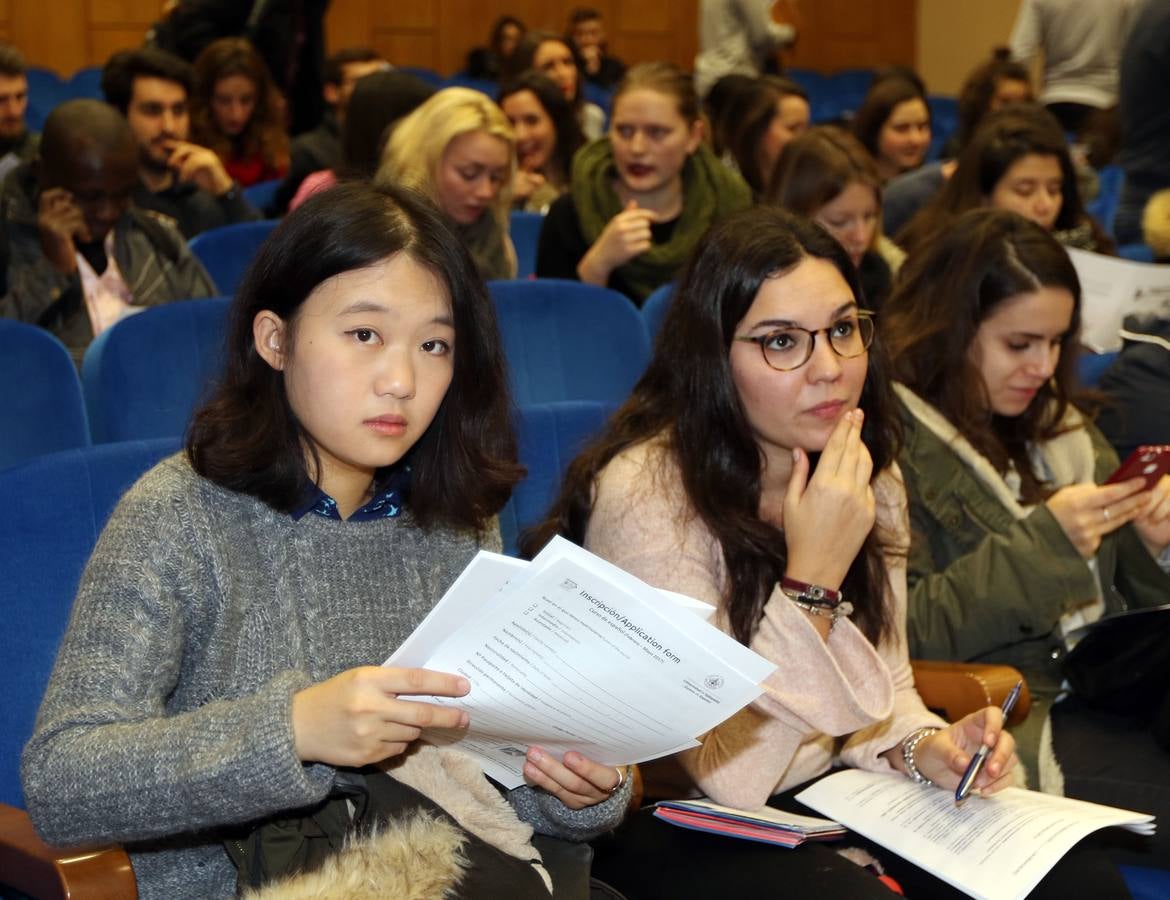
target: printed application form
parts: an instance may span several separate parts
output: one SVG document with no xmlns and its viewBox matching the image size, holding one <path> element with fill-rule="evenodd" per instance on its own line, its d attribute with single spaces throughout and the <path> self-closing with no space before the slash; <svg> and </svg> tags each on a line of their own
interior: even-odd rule
<svg viewBox="0 0 1170 900">
<path fill-rule="evenodd" d="M 522 767 L 528 746 L 538 744 L 557 756 L 574 749 L 603 764 L 636 763 L 698 745 L 696 739 L 760 695 L 760 683 L 776 668 L 772 664 L 705 621 L 706 609 L 681 603 L 569 542 L 558 537 L 530 565 L 484 552 L 476 557 L 428 617 L 387 663 L 460 673 L 469 679 L 472 691 L 463 698 L 425 698 L 433 702 L 467 709 L 471 723 L 468 732 L 429 730 L 425 736 L 434 743 L 455 745 L 478 758 L 488 774 L 509 788 L 523 783 Z"/>
<path fill-rule="evenodd" d="M 974 797 L 957 807 L 950 791 L 916 784 L 903 776 L 848 769 L 822 779 L 797 795 L 799 801 L 890 850 L 972 896 L 986 900 L 1014 900 L 1025 897 L 1073 845 L 1092 832 L 1108 826 L 1121 826 L 1140 833 L 1153 833 L 1153 816 L 1016 788 L 1009 788 L 986 798 Z"/>
</svg>

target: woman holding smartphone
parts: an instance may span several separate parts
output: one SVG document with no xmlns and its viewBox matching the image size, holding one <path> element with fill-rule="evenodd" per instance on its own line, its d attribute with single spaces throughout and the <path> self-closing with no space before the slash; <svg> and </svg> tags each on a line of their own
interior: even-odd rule
<svg viewBox="0 0 1170 900">
<path fill-rule="evenodd" d="M 751 811 L 765 805 L 808 813 L 793 797 L 805 784 L 841 765 L 910 778 L 952 793 L 980 745 L 995 747 L 975 785 L 984 794 L 1012 784 L 1016 760 L 998 708 L 984 708 L 948 725 L 926 709 L 915 689 L 905 642 L 905 568 L 908 537 L 904 488 L 895 460 L 899 432 L 888 380 L 889 363 L 868 312 L 860 307 L 856 269 L 839 243 L 820 227 L 776 207 L 762 206 L 730 214 L 709 231 L 686 266 L 645 375 L 603 432 L 570 466 L 560 498 L 526 549 L 535 551 L 556 531 L 657 587 L 684 593 L 715 606 L 714 623 L 777 666 L 758 699 L 704 736 L 702 745 L 642 768 L 648 784 L 675 797 L 700 793 L 721 804 Z M 891 896 L 878 879 L 827 845 L 805 845 L 791 853 L 751 842 L 720 839 L 664 825 L 646 807 L 610 838 L 598 840 L 595 872 L 629 898 L 760 897 L 876 898 Z M 1090 896 L 1126 895 L 1112 867 L 1086 873 L 1079 852 L 1063 861 L 1034 896 L 1061 896 L 1060 885 L 1086 885 Z M 881 862 L 911 897 L 952 897 L 958 894 L 926 871 L 852 837 Z M 817 595 L 841 601 L 831 610 L 815 604 Z"/>
<path fill-rule="evenodd" d="M 1075 359 L 1081 304 L 1080 281 L 1064 249 L 1046 229 L 1014 213 L 997 210 L 968 211 L 909 263 L 883 311 L 882 332 L 890 347 L 906 436 L 899 460 L 906 480 L 913 538 L 908 564 L 910 652 L 914 656 L 1008 663 L 1025 673 L 1033 696 L 1032 715 L 1014 734 L 1033 783 L 1046 790 L 1154 813 L 1166 769 L 1148 773 L 1120 736 L 1106 745 L 1111 752 L 1081 761 L 1099 728 L 1074 703 L 1051 706 L 1062 693 L 1062 664 L 1073 631 L 1111 612 L 1165 603 L 1170 595 L 1170 578 L 1159 564 L 1170 544 L 1170 478 L 1164 477 L 1148 490 L 1142 477 L 1106 484 L 1119 459 L 1076 402 Z"/>
</svg>

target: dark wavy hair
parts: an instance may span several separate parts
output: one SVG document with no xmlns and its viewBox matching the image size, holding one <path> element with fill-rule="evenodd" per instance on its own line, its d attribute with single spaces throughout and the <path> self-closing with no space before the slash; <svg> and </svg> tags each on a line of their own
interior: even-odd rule
<svg viewBox="0 0 1170 900">
<path fill-rule="evenodd" d="M 269 169 L 285 170 L 289 163 L 289 140 L 282 117 L 282 105 L 280 94 L 264 61 L 249 41 L 243 38 L 229 37 L 216 40 L 206 46 L 195 60 L 195 90 L 191 97 L 192 132 L 197 142 L 212 149 L 223 159 L 232 157 L 233 143 L 238 143 L 241 154 L 246 157 L 260 155 Z M 256 92 L 256 101 L 252 116 L 242 134 L 234 140 L 222 132 L 215 123 L 211 107 L 216 83 L 231 75 L 241 75 L 253 82 Z"/>
<path fill-rule="evenodd" d="M 854 134 L 875 160 L 880 156 L 878 146 L 882 129 L 896 107 L 901 103 L 917 99 L 926 104 L 929 117 L 929 106 L 920 80 L 916 81 L 900 74 L 892 74 L 886 77 L 875 79 L 855 115 L 852 124 Z"/>
<path fill-rule="evenodd" d="M 607 464 L 625 449 L 660 436 L 678 467 L 690 506 L 721 546 L 729 578 L 724 601 L 734 637 L 746 644 L 757 629 L 765 604 L 785 570 L 787 556 L 782 532 L 759 516 L 763 458 L 732 379 L 729 356 L 734 333 L 766 279 L 781 277 L 808 256 L 830 261 L 858 298 L 861 294 L 854 266 L 838 242 L 818 225 L 776 207 L 759 206 L 731 214 L 713 226 L 689 260 L 660 333 L 650 365 L 628 399 L 597 438 L 570 465 L 559 497 L 545 520 L 523 537 L 523 552 L 533 554 L 556 533 L 583 543 L 598 477 Z M 859 627 L 873 642 L 892 631 L 885 552 L 891 549 L 876 527 L 850 567 L 842 588 L 854 604 Z M 859 405 L 866 412 L 862 436 L 873 458 L 875 474 L 884 471 L 896 458 L 900 436 L 887 374 L 888 365 L 880 341 L 875 340 L 869 352 L 869 371 Z"/>
<path fill-rule="evenodd" d="M 194 70 L 187 61 L 167 51 L 153 47 L 143 47 L 135 49 L 119 51 L 109 58 L 102 70 L 100 83 L 105 100 L 125 115 L 133 98 L 135 80 L 139 78 L 153 78 L 176 83 L 181 86 L 189 99 L 192 95 L 195 81 Z"/>
<path fill-rule="evenodd" d="M 713 146 L 730 153 L 743 177 L 757 198 L 765 192 L 772 177 L 774 164 L 766 170 L 761 164 L 760 149 L 763 138 L 777 113 L 778 103 L 785 97 L 796 97 L 808 102 L 807 92 L 797 83 L 786 77 L 766 75 L 738 85 L 723 107 L 717 119 L 712 120 Z"/>
<path fill-rule="evenodd" d="M 955 171 L 932 201 L 915 215 L 896 237 L 896 242 L 910 254 L 948 228 L 959 214 L 985 205 L 998 183 L 1016 161 L 1029 154 L 1057 157 L 1062 175 L 1062 206 L 1054 224 L 1054 230 L 1072 229 L 1086 218 L 1066 138 L 1055 118 L 1046 110 L 1036 104 L 1014 104 L 988 115 L 960 155 Z"/>
<path fill-rule="evenodd" d="M 571 39 L 555 32 L 533 29 L 525 32 L 511 55 L 501 60 L 500 82 L 504 83 L 535 67 L 535 57 L 540 46 L 546 43 L 560 43 L 569 49 L 577 70 L 577 80 L 576 95 L 568 100 L 576 111 L 585 103 L 584 96 L 585 66 L 579 50 Z"/>
<path fill-rule="evenodd" d="M 957 150 L 961 151 L 971 139 L 986 115 L 991 111 L 990 107 L 1000 81 L 1019 81 L 1029 85 L 1029 100 L 1031 92 L 1031 76 L 1026 66 L 1011 59 L 1008 48 L 1000 47 L 994 50 L 991 58 L 972 71 L 962 86 L 958 99 L 958 120 L 955 136 Z"/>
<path fill-rule="evenodd" d="M 400 188 L 349 182 L 313 196 L 283 220 L 259 251 L 232 303 L 225 352 L 225 371 L 209 400 L 197 412 L 186 438 L 186 452 L 196 472 L 229 490 L 250 494 L 279 511 L 292 511 L 311 487 L 310 472 L 320 471 L 319 458 L 288 403 L 283 373 L 270 367 L 255 350 L 252 321 L 261 310 L 270 310 L 287 322 L 294 349 L 298 311 L 316 287 L 335 275 L 370 267 L 402 251 L 435 274 L 449 295 L 456 338 L 453 379 L 435 418 L 409 453 L 412 470 L 410 509 L 424 528 L 434 524 L 480 529 L 503 506 L 524 470 L 516 463 L 516 446 L 510 418 L 511 406 L 494 309 L 467 250 L 437 210 L 420 195 Z"/>
<path fill-rule="evenodd" d="M 963 213 L 929 245 L 906 262 L 893 293 L 884 306 L 880 329 L 894 363 L 895 377 L 938 410 L 1002 474 L 1012 464 L 1021 475 L 1023 499 L 1036 503 L 1045 496 L 1028 456 L 1028 445 L 1058 434 L 1066 411 L 1074 399 L 1077 342 L 1080 324 L 1081 292 L 1078 275 L 1064 248 L 1044 228 L 1013 212 L 984 208 Z M 1059 359 L 1053 377 L 1041 388 L 1024 414 L 1010 418 L 989 413 L 989 400 L 979 371 L 968 354 L 980 326 L 1005 300 L 1043 287 L 1065 288 L 1074 296 L 1074 310 L 1070 328 L 1061 338 Z"/>
<path fill-rule="evenodd" d="M 553 123 L 556 135 L 556 141 L 551 160 L 560 181 L 567 184 L 573 155 L 586 141 L 574 108 L 557 85 L 543 73 L 529 69 L 502 84 L 497 101 L 502 108 L 505 98 L 526 90 L 532 93 Z"/>
</svg>

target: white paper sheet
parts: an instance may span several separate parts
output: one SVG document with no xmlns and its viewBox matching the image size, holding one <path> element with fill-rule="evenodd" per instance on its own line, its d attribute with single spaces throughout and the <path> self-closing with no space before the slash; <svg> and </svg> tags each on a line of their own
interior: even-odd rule
<svg viewBox="0 0 1170 900">
<path fill-rule="evenodd" d="M 1118 333 L 1125 315 L 1148 312 L 1163 318 L 1170 318 L 1170 265 L 1144 263 L 1122 259 L 1070 248 L 1068 252 L 1080 279 L 1082 291 L 1082 313 L 1081 342 L 1098 353 L 1121 349 L 1122 341 Z"/>
<path fill-rule="evenodd" d="M 491 554 L 478 556 L 418 630 L 388 662 L 464 674 L 473 686 L 466 698 L 425 698 L 468 710 L 472 724 L 468 732 L 426 732 L 435 743 L 453 743 L 478 757 L 488 773 L 510 788 L 523 783 L 522 769 L 526 749 L 535 743 L 557 756 L 574 749 L 599 762 L 616 765 L 642 761 L 698 745 L 696 739 L 761 694 L 760 684 L 776 667 L 703 620 L 693 607 L 680 606 L 662 593 L 567 541 L 556 539 L 524 570 Z M 446 639 L 435 639 L 445 629 Z"/>
<path fill-rule="evenodd" d="M 823 779 L 797 795 L 796 799 L 921 867 L 964 892 L 983 900 L 1014 900 L 1025 897 L 1073 845 L 1097 829 L 1117 825 L 1144 832 L 1152 831 L 1153 816 L 1015 788 L 1008 789 L 987 798 L 975 796 L 956 807 L 951 791 L 916 784 L 904 776 L 847 770 Z"/>
</svg>

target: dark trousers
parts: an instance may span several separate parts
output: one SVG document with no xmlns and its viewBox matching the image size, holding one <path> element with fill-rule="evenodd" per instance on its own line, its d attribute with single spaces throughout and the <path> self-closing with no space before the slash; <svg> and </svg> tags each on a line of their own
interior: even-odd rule
<svg viewBox="0 0 1170 900">
<path fill-rule="evenodd" d="M 835 852 L 842 846 L 858 847 L 877 858 L 910 900 L 963 898 L 968 896 L 883 848 L 851 833 L 841 842 L 806 844 L 791 850 L 744 840 L 686 830 L 655 819 L 649 806 L 628 819 L 613 835 L 595 841 L 594 875 L 619 890 L 630 900 L 657 900 L 663 898 L 733 897 L 737 900 L 816 897 L 820 900 L 890 900 L 894 895 L 875 874 Z M 1068 852 L 1030 895 L 1031 900 L 1065 900 L 1072 897 L 1099 898 L 1128 898 L 1130 894 L 1115 866 L 1091 836 Z M 793 798 L 808 785 L 802 785 L 772 798 L 768 805 L 807 815 L 818 815 Z"/>
</svg>

